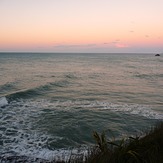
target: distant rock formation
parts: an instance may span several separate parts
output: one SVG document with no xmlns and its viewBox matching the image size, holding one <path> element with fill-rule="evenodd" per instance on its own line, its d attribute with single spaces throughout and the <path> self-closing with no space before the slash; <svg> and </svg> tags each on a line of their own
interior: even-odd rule
<svg viewBox="0 0 163 163">
<path fill-rule="evenodd" d="M 155 56 L 160 56 L 160 54 L 156 54 Z"/>
</svg>

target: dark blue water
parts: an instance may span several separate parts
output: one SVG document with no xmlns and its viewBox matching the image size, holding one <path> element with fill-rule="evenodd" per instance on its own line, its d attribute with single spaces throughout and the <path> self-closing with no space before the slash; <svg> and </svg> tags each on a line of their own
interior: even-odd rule
<svg viewBox="0 0 163 163">
<path fill-rule="evenodd" d="M 129 135 L 134 135 L 148 129 L 158 121 L 163 119 L 163 65 L 163 57 L 156 57 L 152 54 L 71 54 L 21 53 L 0 53 L 0 155 L 21 155 L 51 159 L 56 155 L 69 154 L 72 148 L 77 150 L 82 149 L 93 144 L 92 132 L 95 130 L 101 132 L 105 129 L 107 136 L 113 135 L 117 138 L 126 137 Z"/>
</svg>

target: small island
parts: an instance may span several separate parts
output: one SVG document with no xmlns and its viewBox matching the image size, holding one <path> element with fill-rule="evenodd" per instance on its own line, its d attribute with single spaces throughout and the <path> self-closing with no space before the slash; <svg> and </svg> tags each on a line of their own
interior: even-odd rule
<svg viewBox="0 0 163 163">
<path fill-rule="evenodd" d="M 160 56 L 160 54 L 156 54 L 155 56 Z"/>
</svg>

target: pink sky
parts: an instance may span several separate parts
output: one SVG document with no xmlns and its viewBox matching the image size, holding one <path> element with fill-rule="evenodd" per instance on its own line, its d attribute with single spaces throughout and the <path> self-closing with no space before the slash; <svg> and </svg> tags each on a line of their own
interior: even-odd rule
<svg viewBox="0 0 163 163">
<path fill-rule="evenodd" d="M 138 0 L 134 1 L 130 0 L 0 0 L 0 52 L 14 51 L 50 52 L 152 52 L 163 53 L 163 0 Z"/>
</svg>

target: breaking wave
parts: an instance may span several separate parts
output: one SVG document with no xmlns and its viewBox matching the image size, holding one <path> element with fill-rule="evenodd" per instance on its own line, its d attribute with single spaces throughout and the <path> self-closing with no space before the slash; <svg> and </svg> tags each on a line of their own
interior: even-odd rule
<svg viewBox="0 0 163 163">
<path fill-rule="evenodd" d="M 5 106 L 8 105 L 8 101 L 7 101 L 6 97 L 0 97 L 0 108 Z"/>
<path fill-rule="evenodd" d="M 44 85 L 43 85 L 36 87 L 27 89 L 23 89 L 18 91 L 12 92 L 6 95 L 7 99 L 9 99 L 11 101 L 19 99 L 26 99 L 34 97 L 34 98 L 38 96 L 42 96 L 47 93 L 49 92 L 47 91 L 56 91 L 54 90 L 59 89 L 67 86 L 68 85 L 68 81 L 64 80 L 60 80 L 62 81 L 50 82 L 52 83 L 47 83 Z"/>
<path fill-rule="evenodd" d="M 24 156 L 41 158 L 50 160 L 55 158 L 61 158 L 63 157 L 68 158 L 72 152 L 72 148 L 57 148 L 50 146 L 59 142 L 65 142 L 70 141 L 68 138 L 60 136 L 55 135 L 51 135 L 42 127 L 41 120 L 45 115 L 48 116 L 60 114 L 66 112 L 66 116 L 70 112 L 79 115 L 81 111 L 85 110 L 88 114 L 93 112 L 97 112 L 97 114 L 102 111 L 115 113 L 117 112 L 122 115 L 129 114 L 138 116 L 142 116 L 151 119 L 163 119 L 163 115 L 160 113 L 153 110 L 149 106 L 134 104 L 116 104 L 105 101 L 94 101 L 82 100 L 84 101 L 76 100 L 58 101 L 48 100 L 30 100 L 26 99 L 12 100 L 8 101 L 7 97 L 1 97 L 0 100 L 0 146 L 2 147 L 0 150 L 1 156 L 12 155 Z M 52 125 L 53 121 L 49 119 L 47 122 Z M 73 149 L 74 153 L 80 149 L 78 148 Z M 85 149 L 82 149 L 81 152 L 85 153 Z M 38 126 L 41 125 L 41 128 Z M 45 118 L 48 119 L 48 117 Z"/>
</svg>

